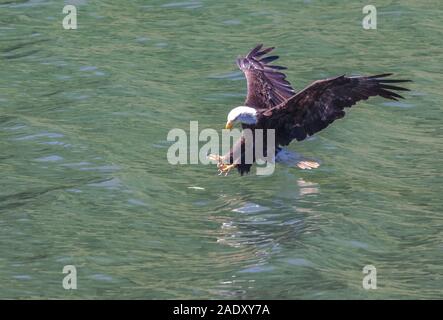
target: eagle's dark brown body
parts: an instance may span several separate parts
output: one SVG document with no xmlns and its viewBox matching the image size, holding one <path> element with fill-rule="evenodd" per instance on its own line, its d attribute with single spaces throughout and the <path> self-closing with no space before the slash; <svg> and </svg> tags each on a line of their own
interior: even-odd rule
<svg viewBox="0 0 443 320">
<path fill-rule="evenodd" d="M 372 96 L 379 96 L 389 99 L 396 100 L 403 97 L 393 91 L 408 91 L 408 89 L 394 85 L 396 83 L 407 82 L 411 80 L 403 80 L 385 79 L 392 74 L 386 73 L 373 76 L 356 76 L 352 77 L 342 76 L 316 81 L 301 91 L 295 92 L 281 71 L 284 67 L 270 65 L 278 56 L 264 56 L 275 48 L 262 49 L 262 44 L 252 50 L 246 57 L 237 59 L 237 64 L 246 76 L 248 92 L 245 105 L 257 109 L 257 124 L 250 126 L 243 125 L 244 128 L 257 129 L 275 129 L 276 140 L 275 146 L 286 146 L 294 139 L 300 141 L 320 131 L 336 120 L 345 116 L 345 108 L 349 108 L 361 100 L 366 100 Z M 245 138 L 241 138 L 234 146 L 227 158 L 231 163 L 235 163 L 238 170 L 242 175 L 250 171 L 251 164 L 246 164 L 244 158 Z M 233 155 L 236 148 L 242 148 L 242 159 L 233 159 Z"/>
</svg>

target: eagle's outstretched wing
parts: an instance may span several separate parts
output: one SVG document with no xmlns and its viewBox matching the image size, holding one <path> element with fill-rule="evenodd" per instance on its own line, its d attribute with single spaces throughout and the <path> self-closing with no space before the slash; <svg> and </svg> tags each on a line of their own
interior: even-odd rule
<svg viewBox="0 0 443 320">
<path fill-rule="evenodd" d="M 272 56 L 262 57 L 272 51 L 274 47 L 262 49 L 263 45 L 260 44 L 248 53 L 247 56 L 237 59 L 237 65 L 245 74 L 247 81 L 247 97 L 244 105 L 260 109 L 267 109 L 278 105 L 286 100 L 295 94 L 294 90 L 286 79 L 286 75 L 277 70 L 287 69 L 285 67 L 270 65 L 269 63 L 277 59 L 279 56 Z"/>
<path fill-rule="evenodd" d="M 282 145 L 287 145 L 294 139 L 303 140 L 307 137 L 325 128 L 334 121 L 343 117 L 345 114 L 344 108 L 350 107 L 361 100 L 365 100 L 372 96 L 380 96 L 389 99 L 396 100 L 403 97 L 393 90 L 408 91 L 408 89 L 393 85 L 393 83 L 409 82 L 411 80 L 401 80 L 383 79 L 392 74 L 380 74 L 372 76 L 363 76 L 349 77 L 343 76 L 322 80 L 316 81 L 286 101 L 275 107 L 263 112 L 264 120 L 266 123 L 266 127 L 276 129 L 276 142 Z"/>
</svg>

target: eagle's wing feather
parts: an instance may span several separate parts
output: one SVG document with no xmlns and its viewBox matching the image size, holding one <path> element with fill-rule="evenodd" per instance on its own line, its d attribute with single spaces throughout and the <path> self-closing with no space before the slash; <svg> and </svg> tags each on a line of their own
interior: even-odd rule
<svg viewBox="0 0 443 320">
<path fill-rule="evenodd" d="M 237 65 L 245 74 L 247 81 L 247 97 L 244 105 L 260 109 L 266 109 L 274 107 L 283 102 L 295 94 L 294 90 L 286 79 L 286 75 L 278 71 L 286 68 L 279 66 L 268 65 L 279 57 L 273 56 L 261 57 L 275 49 L 273 47 L 262 49 L 263 45 L 259 45 L 248 53 L 246 57 L 237 59 Z"/>
<path fill-rule="evenodd" d="M 316 81 L 286 101 L 275 107 L 264 112 L 262 116 L 266 117 L 267 127 L 276 129 L 277 141 L 280 145 L 287 145 L 294 139 L 303 140 L 307 137 L 325 128 L 334 121 L 343 117 L 345 114 L 344 108 L 350 107 L 361 100 L 365 100 L 372 96 L 381 96 L 388 99 L 396 100 L 403 97 L 392 90 L 407 91 L 408 89 L 394 85 L 395 83 L 407 82 L 411 80 L 399 80 L 383 79 L 392 74 L 380 74 L 373 76 L 362 76 L 350 77 L 342 76 Z"/>
</svg>

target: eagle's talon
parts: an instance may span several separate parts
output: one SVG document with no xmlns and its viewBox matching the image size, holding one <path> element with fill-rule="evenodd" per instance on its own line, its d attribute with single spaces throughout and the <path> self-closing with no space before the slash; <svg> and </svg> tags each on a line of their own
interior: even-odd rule
<svg viewBox="0 0 443 320">
<path fill-rule="evenodd" d="M 297 167 L 299 167 L 301 169 L 305 169 L 309 170 L 318 168 L 321 165 L 317 162 L 313 161 L 301 161 L 297 163 Z"/>
<path fill-rule="evenodd" d="M 224 173 L 225 177 L 235 165 L 236 164 L 228 164 L 224 163 L 225 156 L 222 156 L 214 154 L 208 154 L 207 157 L 208 159 L 213 161 L 217 161 L 217 166 L 219 174 L 217 175 L 223 175 Z"/>
<path fill-rule="evenodd" d="M 218 165 L 219 175 L 225 174 L 223 175 L 227 176 L 229 174 L 230 170 L 236 166 L 235 164 L 227 164 L 221 163 Z"/>
</svg>

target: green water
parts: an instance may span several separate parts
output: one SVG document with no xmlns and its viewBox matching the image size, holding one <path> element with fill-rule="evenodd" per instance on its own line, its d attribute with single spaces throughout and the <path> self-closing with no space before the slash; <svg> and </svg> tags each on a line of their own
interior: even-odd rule
<svg viewBox="0 0 443 320">
<path fill-rule="evenodd" d="M 233 1 L 205 0 L 123 1 L 90 1 L 0 0 L 0 298 L 200 298 L 366 299 L 395 298 L 443 298 L 442 101 L 443 4 L 439 1 L 378 1 L 378 30 L 362 30 L 362 3 L 358 1 Z M 171 166 L 166 159 L 168 131 L 173 128 L 189 129 L 189 120 L 198 120 L 201 128 L 222 128 L 230 109 L 243 103 L 246 83 L 234 63 L 235 58 L 260 42 L 277 47 L 281 64 L 290 68 L 286 73 L 296 90 L 316 79 L 342 74 L 394 72 L 398 77 L 414 79 L 404 101 L 392 103 L 378 98 L 357 105 L 347 116 L 308 141 L 291 144 L 291 149 L 321 161 L 321 168 L 309 172 L 280 165 L 272 176 L 218 177 L 214 166 L 198 165 Z M 78 30 L 62 29 L 62 8 L 67 2 L 78 5 Z M 377 268 L 377 290 L 362 289 L 363 267 L 370 264 Z M 64 265 L 77 267 L 77 290 L 65 290 L 62 286 Z"/>
</svg>

